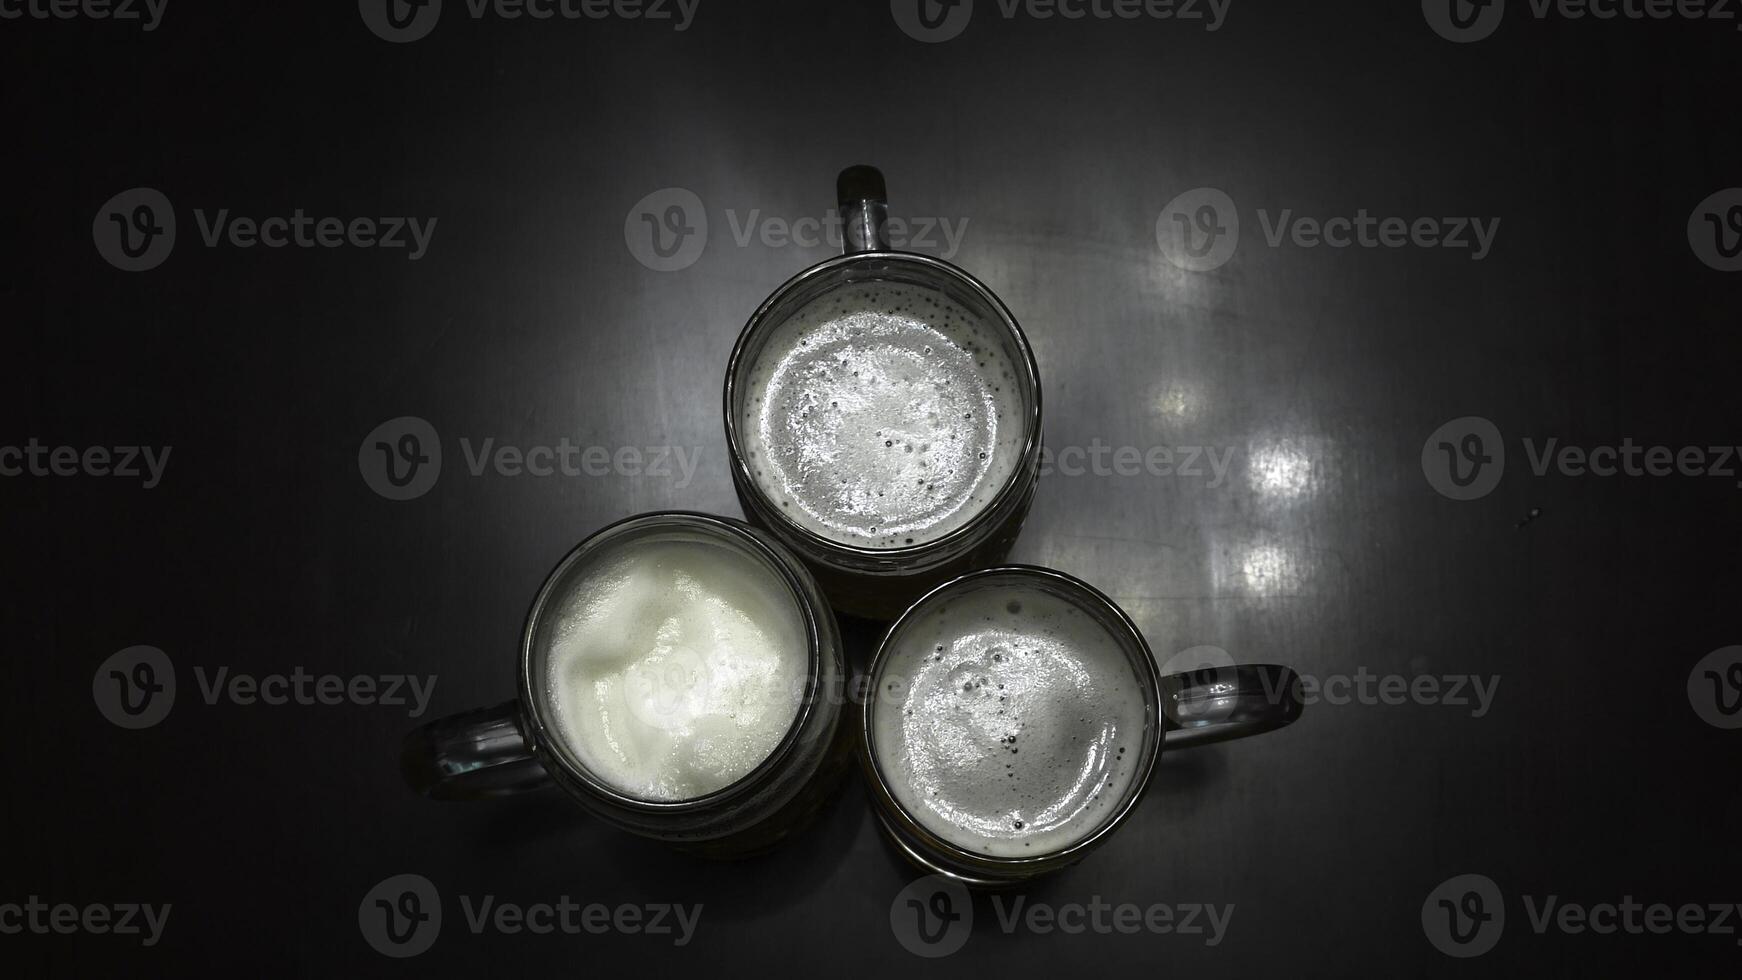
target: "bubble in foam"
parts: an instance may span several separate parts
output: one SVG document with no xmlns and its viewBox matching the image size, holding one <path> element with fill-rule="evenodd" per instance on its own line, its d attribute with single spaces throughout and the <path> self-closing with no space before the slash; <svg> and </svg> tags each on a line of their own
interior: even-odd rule
<svg viewBox="0 0 1742 980">
<path fill-rule="evenodd" d="M 1050 593 L 1017 585 L 994 585 L 950 600 L 957 617 L 945 617 L 942 604 L 922 607 L 905 623 L 882 669 L 883 677 L 900 678 L 907 694 L 899 705 L 880 704 L 872 710 L 872 746 L 902 807 L 935 834 L 969 851 L 1005 858 L 1065 848 L 1091 834 L 1110 818 L 1138 773 L 1135 755 L 1124 752 L 1127 744 L 1141 744 L 1147 712 L 1143 688 L 1122 644 L 1092 617 L 1069 615 L 1070 603 Z"/>
<path fill-rule="evenodd" d="M 926 544 L 965 525 L 992 503 L 1020 462 L 1025 418 L 1019 391 L 1009 382 L 1011 352 L 972 340 L 983 328 L 977 317 L 936 290 L 914 285 L 875 283 L 823 295 L 773 329 L 749 370 L 739 426 L 747 457 L 760 461 L 752 475 L 762 492 L 798 524 L 826 538 L 859 547 L 892 548 Z"/>
</svg>

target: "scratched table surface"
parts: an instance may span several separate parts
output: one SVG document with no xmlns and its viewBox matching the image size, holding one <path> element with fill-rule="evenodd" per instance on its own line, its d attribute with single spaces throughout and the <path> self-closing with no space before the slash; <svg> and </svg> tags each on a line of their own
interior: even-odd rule
<svg viewBox="0 0 1742 980">
<path fill-rule="evenodd" d="M 39 3 L 0 24 L 9 179 L 1 441 L 8 788 L 0 815 L 0 959 L 10 976 L 230 971 L 323 976 L 814 968 L 843 976 L 1056 975 L 1072 967 L 1198 975 L 1732 975 L 1740 952 L 1713 907 L 1742 900 L 1736 713 L 1742 575 L 1737 318 L 1742 146 L 1730 101 L 1742 35 L 1722 19 L 1575 16 L 1560 8 L 1417 5 L 1238 2 L 1182 19 L 1104 2 L 1077 19 L 987 0 L 960 12 L 879 2 L 661 4 L 671 18 L 530 16 L 450 0 L 445 6 L 167 4 L 153 25 Z M 1130 821 L 1083 863 L 1012 897 L 976 900 L 967 937 L 946 957 L 898 925 L 911 872 L 883 842 L 856 773 L 815 826 L 770 857 L 706 864 L 599 824 L 560 795 L 447 805 L 415 797 L 397 773 L 400 738 L 423 720 L 511 698 L 522 616 L 550 566 L 590 531 L 633 513 L 675 508 L 736 515 L 718 405 L 725 360 L 744 320 L 788 275 L 828 256 L 834 173 L 855 162 L 882 167 L 909 249 L 948 258 L 987 282 L 1024 325 L 1042 372 L 1049 466 L 1013 558 L 1082 575 L 1129 610 L 1162 661 L 1205 656 L 1291 664 L 1313 685 L 1300 723 L 1256 739 L 1165 755 Z M 419 956 L 383 956 L 359 913 L 381 881 L 410 873 L 439 891 L 440 931 Z M 702 906 L 692 931 L 530 932 L 475 913 L 491 908 Z M 118 702 L 105 663 L 139 645 L 161 650 L 177 687 L 171 710 L 145 727 Z M 409 417 L 433 432 L 441 469 L 385 473 Z M 1691 905 L 1706 925 L 1649 919 L 1646 907 Z M 875 635 L 856 628 L 849 653 L 862 666 Z"/>
</svg>

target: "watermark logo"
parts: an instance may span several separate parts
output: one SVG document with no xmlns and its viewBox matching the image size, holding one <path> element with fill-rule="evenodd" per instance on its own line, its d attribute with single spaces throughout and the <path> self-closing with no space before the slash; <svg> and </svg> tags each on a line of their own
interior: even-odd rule
<svg viewBox="0 0 1742 980">
<path fill-rule="evenodd" d="M 1627 934 L 1633 936 L 1681 934 L 1685 935 L 1735 936 L 1742 917 L 1742 904 L 1728 902 L 1671 904 L 1662 902 L 1641 902 L 1628 893 L 1618 901 L 1584 902 L 1569 900 L 1558 894 L 1522 894 L 1521 899 L 1530 932 L 1538 937 L 1554 932 L 1567 936 Z M 1423 930 L 1430 942 L 1444 954 L 1457 958 L 1474 958 L 1489 952 L 1500 940 L 1506 924 L 1505 898 L 1491 879 L 1478 873 L 1455 876 L 1431 891 L 1422 908 Z"/>
<path fill-rule="evenodd" d="M 725 692 L 714 690 L 715 679 L 705 661 L 687 646 L 657 650 L 631 664 L 625 673 L 625 695 L 630 713 L 649 727 L 662 730 L 685 728 L 693 724 L 695 718 L 709 711 L 709 703 Z"/>
<path fill-rule="evenodd" d="M 1019 17 L 1039 21 L 1118 20 L 1127 22 L 1142 19 L 1161 21 L 1200 22 L 1207 33 L 1216 32 L 1225 22 L 1232 0 L 994 0 L 994 13 L 1008 21 Z M 958 37 L 968 25 L 973 13 L 973 0 L 891 0 L 891 11 L 896 24 L 911 38 L 926 43 L 939 43 Z"/>
<path fill-rule="evenodd" d="M 291 214 L 257 218 L 232 214 L 228 207 L 212 211 L 197 207 L 193 211 L 201 245 L 209 249 L 224 247 L 248 250 L 262 248 L 406 250 L 408 261 L 418 261 L 427 254 L 439 219 L 400 216 L 314 217 L 297 207 Z M 134 273 L 155 268 L 168 258 L 177 238 L 176 212 L 164 194 L 151 188 L 135 188 L 114 196 L 99 209 L 93 221 L 93 237 L 98 253 L 114 267 Z"/>
<path fill-rule="evenodd" d="M 898 27 L 911 38 L 924 43 L 940 43 L 954 39 L 965 30 L 972 18 L 974 0 L 891 0 L 891 13 Z"/>
<path fill-rule="evenodd" d="M 701 447 L 582 445 L 565 436 L 553 444 L 512 445 L 498 442 L 493 436 L 477 440 L 462 435 L 457 442 L 466 474 L 478 479 L 490 474 L 505 478 L 594 477 L 615 476 L 656 479 L 676 479 L 674 486 L 681 491 L 692 483 L 700 463 Z M 380 424 L 365 437 L 358 450 L 358 468 L 367 487 L 388 500 L 407 501 L 423 496 L 435 485 L 443 469 L 443 450 L 434 426 L 416 416 L 403 416 Z"/>
<path fill-rule="evenodd" d="M 139 187 L 118 193 L 97 210 L 91 229 L 98 254 L 112 266 L 127 272 L 148 271 L 162 264 L 173 250 L 176 237 L 176 218 L 174 210 L 166 196 L 153 188 Z"/>
<path fill-rule="evenodd" d="M 410 958 L 426 952 L 438 938 L 442 927 L 442 907 L 439 893 L 429 879 L 417 874 L 399 874 L 383 880 L 366 893 L 358 907 L 358 924 L 364 940 L 380 954 L 394 958 Z"/>
<path fill-rule="evenodd" d="M 1500 432 L 1490 420 L 1476 416 L 1465 416 L 1446 423 L 1434 431 L 1424 443 L 1421 454 L 1421 467 L 1428 482 L 1437 492 L 1451 499 L 1463 501 L 1478 499 L 1492 492 L 1503 477 L 1505 465 L 1505 447 Z"/>
<path fill-rule="evenodd" d="M 441 473 L 442 453 L 439 437 L 431 423 L 414 416 L 403 416 L 381 423 L 364 438 L 358 450 L 358 467 L 366 484 L 379 495 L 389 500 L 404 501 L 421 497 L 435 485 Z"/>
<path fill-rule="evenodd" d="M 1238 704 L 1238 673 L 1235 660 L 1225 649 L 1212 645 L 1200 645 L 1183 649 L 1168 659 L 1161 667 L 1161 676 L 1206 672 L 1200 679 L 1208 681 L 1201 686 L 1206 697 L 1169 697 L 1163 699 L 1163 711 L 1169 719 L 1184 728 L 1201 727 L 1215 723 L 1230 716 Z"/>
<path fill-rule="evenodd" d="M 631 208 L 625 220 L 624 234 L 630 253 L 644 266 L 658 272 L 680 271 L 694 264 L 705 251 L 708 240 L 708 216 L 700 197 L 692 191 L 678 186 L 657 190 L 645 196 Z"/>
<path fill-rule="evenodd" d="M 962 883 L 942 875 L 930 875 L 915 880 L 898 892 L 890 907 L 889 920 L 894 937 L 909 953 L 926 958 L 940 958 L 954 954 L 966 944 L 973 931 L 973 907 L 971 897 Z"/>
<path fill-rule="evenodd" d="M 572 21 L 613 19 L 669 23 L 674 32 L 685 32 L 694 22 L 701 0 L 463 0 L 464 15 L 475 21 L 491 18 L 508 21 L 527 19 L 542 22 L 553 20 Z M 442 13 L 443 0 L 359 0 L 359 12 L 366 26 L 381 39 L 394 43 L 406 43 L 420 40 L 433 30 Z"/>
<path fill-rule="evenodd" d="M 442 0 L 359 0 L 359 12 L 364 22 L 373 33 L 384 40 L 394 43 L 408 43 L 422 39 L 432 31 L 440 17 L 442 9 Z"/>
<path fill-rule="evenodd" d="M 66 20 L 83 19 L 138 23 L 144 33 L 153 32 L 160 24 L 169 0 L 0 0 L 0 20 L 15 20 L 25 18 L 40 20 L 53 19 Z"/>
<path fill-rule="evenodd" d="M 1404 706 L 1467 708 L 1472 718 L 1483 718 L 1493 709 L 1501 679 L 1500 675 L 1448 674 L 1405 674 L 1376 672 L 1361 664 L 1351 673 L 1296 673 L 1293 681 L 1285 685 L 1280 678 L 1259 670 L 1257 689 L 1269 703 L 1280 704 L 1291 697 L 1305 706 L 1319 705 Z M 1160 668 L 1163 675 L 1197 673 L 1185 696 L 1166 699 L 1162 708 L 1169 718 L 1184 727 L 1201 727 L 1227 717 L 1238 706 L 1242 686 L 1236 660 L 1223 648 L 1208 645 L 1186 648 L 1173 656 Z"/>
<path fill-rule="evenodd" d="M 1200 187 L 1178 195 L 1163 208 L 1156 225 L 1157 239 L 1164 256 L 1179 269 L 1195 272 L 1206 272 L 1219 267 L 1232 258 L 1239 242 L 1240 223 L 1238 212 L 1231 198 L 1223 191 L 1210 187 Z"/>
<path fill-rule="evenodd" d="M 711 221 L 703 200 L 689 189 L 673 187 L 656 191 L 639 200 L 625 216 L 624 237 L 630 253 L 644 266 L 658 272 L 679 272 L 698 261 L 708 245 L 710 228 L 719 229 L 721 222 Z M 845 223 L 840 213 L 832 208 L 822 214 L 793 217 L 771 214 L 758 207 L 745 210 L 727 208 L 723 210 L 724 225 L 736 247 L 821 249 L 826 246 L 838 251 L 844 246 Z M 948 260 L 958 251 L 971 219 L 943 217 L 887 217 L 882 229 L 894 249 L 935 251 Z"/>
<path fill-rule="evenodd" d="M 464 928 L 474 936 L 490 932 L 506 935 L 600 935 L 608 933 L 665 937 L 675 946 L 687 946 L 694 938 L 704 906 L 663 903 L 605 905 L 601 903 L 581 904 L 564 894 L 554 902 L 519 903 L 502 901 L 492 894 L 477 896 L 463 894 L 458 897 Z M 364 940 L 379 953 L 392 958 L 411 958 L 430 950 L 444 927 L 442 897 L 430 880 L 418 874 L 401 874 L 387 878 L 366 892 L 358 908 L 358 925 Z"/>
<path fill-rule="evenodd" d="M 1742 728 L 1742 645 L 1719 648 L 1701 659 L 1690 672 L 1687 689 L 1689 699 L 1694 711 L 1702 720 L 1716 728 L 1731 730 Z"/>
<path fill-rule="evenodd" d="M 1650 445 L 1625 437 L 1617 443 L 1590 445 L 1563 444 L 1557 436 L 1538 439 L 1527 436 L 1520 441 L 1531 474 L 1539 479 L 1552 473 L 1565 478 L 1629 478 L 1678 476 L 1729 479 L 1742 489 L 1736 466 L 1742 455 L 1742 445 Z M 1422 449 L 1422 471 L 1436 491 L 1454 500 L 1472 500 L 1485 496 L 1497 486 L 1505 468 L 1506 450 L 1498 429 L 1487 418 L 1468 416 L 1446 423 L 1429 436 Z"/>
<path fill-rule="evenodd" d="M 98 711 L 111 723 L 123 729 L 138 730 L 152 727 L 162 722 L 173 708 L 176 696 L 176 679 L 172 663 L 165 652 L 152 646 L 141 645 L 126 648 L 111 655 L 99 665 L 93 676 L 92 695 Z"/>
<path fill-rule="evenodd" d="M 1506 0 L 1422 0 L 1422 9 L 1428 24 L 1441 37 L 1456 43 L 1468 43 L 1481 40 L 1493 34 L 1503 20 Z"/>
<path fill-rule="evenodd" d="M 1700 261 L 1717 271 L 1732 272 L 1742 270 L 1742 188 L 1729 188 L 1710 195 L 1695 208 L 1688 221 L 1687 232 L 1691 248 Z"/>
<path fill-rule="evenodd" d="M 1362 207 L 1351 215 L 1305 216 L 1288 207 L 1275 212 L 1261 207 L 1256 212 L 1265 245 L 1271 248 L 1393 249 L 1416 248 L 1468 252 L 1471 261 L 1482 261 L 1491 254 L 1503 219 L 1460 216 L 1379 216 Z M 1202 272 L 1217 268 L 1233 257 L 1241 238 L 1239 212 L 1229 195 L 1217 189 L 1204 187 L 1185 192 L 1169 202 L 1158 217 L 1156 231 L 1163 256 L 1182 270 Z"/>
<path fill-rule="evenodd" d="M 1682 20 L 1732 23 L 1737 19 L 1730 0 L 1528 0 L 1528 16 L 1540 22 L 1553 18 L 1569 21 L 1595 20 L 1604 21 Z M 1499 26 L 1504 15 L 1506 0 L 1423 0 L 1422 8 L 1427 22 L 1441 37 L 1456 43 L 1479 41 L 1492 35 Z"/>
<path fill-rule="evenodd" d="M 1200 937 L 1205 946 L 1218 946 L 1225 938 L 1235 910 L 1234 904 L 1178 903 L 1137 904 L 1109 902 L 1097 893 L 1084 902 L 1031 901 L 1026 895 L 993 894 L 990 899 L 997 930 L 1008 936 L 1021 932 L 1039 935 L 1061 934 L 1132 935 L 1143 933 Z M 912 954 L 925 958 L 941 958 L 957 953 L 967 942 L 975 928 L 972 898 L 962 883 L 943 875 L 930 875 L 911 882 L 896 895 L 890 906 L 890 927 L 898 942 Z"/>
<path fill-rule="evenodd" d="M 426 712 L 437 682 L 437 677 L 393 674 L 344 676 L 312 673 L 297 665 L 290 672 L 261 675 L 233 672 L 227 665 L 211 669 L 196 664 L 193 671 L 201 700 L 210 707 L 224 700 L 238 706 L 335 706 L 344 704 L 407 708 L 409 717 L 418 718 Z M 168 655 L 156 647 L 136 646 L 121 650 L 100 663 L 92 678 L 93 699 L 101 715 L 120 728 L 134 730 L 152 727 L 164 721 L 176 701 L 176 671 Z"/>
<path fill-rule="evenodd" d="M 1429 942 L 1446 955 L 1458 958 L 1470 958 L 1485 954 L 1499 942 L 1505 926 L 1505 906 L 1500 890 L 1493 880 L 1481 874 L 1465 874 L 1452 877 L 1431 891 L 1422 906 L 1421 923 Z"/>
</svg>

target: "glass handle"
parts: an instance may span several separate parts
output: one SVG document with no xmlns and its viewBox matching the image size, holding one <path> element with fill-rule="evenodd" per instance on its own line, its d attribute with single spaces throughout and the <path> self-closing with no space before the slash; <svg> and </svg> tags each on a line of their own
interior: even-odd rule
<svg viewBox="0 0 1742 980">
<path fill-rule="evenodd" d="M 506 796 L 549 785 L 550 777 L 536 758 L 522 728 L 519 701 L 513 701 L 440 719 L 412 731 L 405 739 L 401 761 L 402 773 L 413 789 L 430 798 L 441 800 L 473 800 Z"/>
<path fill-rule="evenodd" d="M 887 225 L 888 217 L 887 191 L 883 175 L 876 167 L 857 165 L 843 170 L 837 178 L 837 200 L 843 224 L 843 253 L 849 255 L 890 249 Z"/>
<path fill-rule="evenodd" d="M 1162 677 L 1162 702 L 1169 725 L 1163 740 L 1165 748 L 1192 747 L 1263 733 L 1288 725 L 1299 718 L 1303 710 L 1297 674 L 1289 667 L 1266 664 L 1248 664 L 1228 667 L 1210 667 Z"/>
</svg>

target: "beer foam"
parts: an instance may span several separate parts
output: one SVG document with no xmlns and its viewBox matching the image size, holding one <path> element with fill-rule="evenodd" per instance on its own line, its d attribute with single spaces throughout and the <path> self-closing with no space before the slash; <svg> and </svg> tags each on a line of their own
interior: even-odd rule
<svg viewBox="0 0 1742 980">
<path fill-rule="evenodd" d="M 925 603 L 901 632 L 879 674 L 871 727 L 874 754 L 894 797 L 911 817 L 942 839 L 973 853 L 1000 858 L 1038 857 L 1068 847 L 1093 833 L 1114 815 L 1135 779 L 1142 777 L 1147 704 L 1142 681 L 1116 635 L 1067 600 L 1030 586 L 991 585 Z"/>
<path fill-rule="evenodd" d="M 809 673 L 808 633 L 796 598 L 773 570 L 727 544 L 698 538 L 623 541 L 606 547 L 566 595 L 552 634 L 545 696 L 561 739 L 593 776 L 625 795 L 658 802 L 692 799 L 724 788 L 756 769 L 780 743 L 797 716 Z"/>
<path fill-rule="evenodd" d="M 772 330 L 745 374 L 738 424 L 748 467 L 761 492 L 795 523 L 829 540 L 854 546 L 885 549 L 922 545 L 962 527 L 989 506 L 1022 460 L 1026 418 L 1017 369 L 998 329 L 935 289 L 898 282 L 858 283 L 822 294 Z"/>
</svg>

